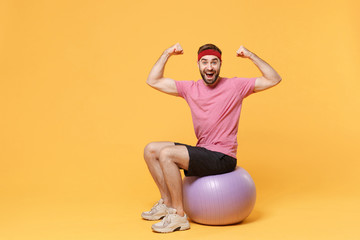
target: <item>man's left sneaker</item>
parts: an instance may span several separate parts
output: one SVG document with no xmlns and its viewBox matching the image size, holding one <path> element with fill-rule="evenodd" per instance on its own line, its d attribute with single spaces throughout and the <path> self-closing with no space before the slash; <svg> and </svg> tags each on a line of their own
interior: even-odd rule
<svg viewBox="0 0 360 240">
<path fill-rule="evenodd" d="M 143 212 L 141 215 L 142 217 L 143 218 L 147 220 L 159 220 L 162 218 L 166 216 L 167 212 L 167 207 L 164 203 L 163 199 L 160 199 L 152 208 L 150 211 Z"/>
<path fill-rule="evenodd" d="M 180 215 L 176 214 L 176 209 L 172 208 L 168 208 L 167 212 L 169 213 L 162 219 L 162 221 L 152 225 L 152 227 L 153 231 L 163 233 L 168 233 L 173 232 L 179 230 L 186 230 L 190 228 L 190 226 L 186 213 L 182 218 Z"/>
</svg>

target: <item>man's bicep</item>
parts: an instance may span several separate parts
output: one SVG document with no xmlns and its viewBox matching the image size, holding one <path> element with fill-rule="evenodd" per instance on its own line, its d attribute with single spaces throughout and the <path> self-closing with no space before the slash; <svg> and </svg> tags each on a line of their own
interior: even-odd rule
<svg viewBox="0 0 360 240">
<path fill-rule="evenodd" d="M 148 84 L 152 87 L 160 91 L 171 95 L 178 96 L 178 93 L 175 80 L 168 78 L 161 78 L 163 79 L 159 79 L 156 83 L 152 84 Z"/>
<path fill-rule="evenodd" d="M 274 83 L 274 82 L 269 80 L 262 76 L 263 77 L 258 77 L 255 81 L 254 92 L 257 92 L 265 90 L 272 87 L 276 85 L 278 83 Z"/>
</svg>

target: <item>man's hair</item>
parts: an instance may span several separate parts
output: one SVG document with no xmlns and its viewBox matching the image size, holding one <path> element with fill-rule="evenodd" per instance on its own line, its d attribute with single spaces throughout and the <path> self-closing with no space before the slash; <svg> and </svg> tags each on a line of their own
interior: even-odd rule
<svg viewBox="0 0 360 240">
<path fill-rule="evenodd" d="M 213 44 L 206 44 L 202 46 L 201 46 L 198 51 L 198 54 L 203 51 L 208 49 L 212 49 L 219 52 L 221 54 L 222 54 L 221 50 L 216 46 Z"/>
</svg>

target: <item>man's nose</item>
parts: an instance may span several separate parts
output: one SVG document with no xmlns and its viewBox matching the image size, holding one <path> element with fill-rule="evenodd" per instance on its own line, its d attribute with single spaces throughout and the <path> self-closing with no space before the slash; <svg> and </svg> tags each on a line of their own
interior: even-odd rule
<svg viewBox="0 0 360 240">
<path fill-rule="evenodd" d="M 213 68 L 212 64 L 208 64 L 206 67 L 207 70 L 212 70 Z"/>
</svg>

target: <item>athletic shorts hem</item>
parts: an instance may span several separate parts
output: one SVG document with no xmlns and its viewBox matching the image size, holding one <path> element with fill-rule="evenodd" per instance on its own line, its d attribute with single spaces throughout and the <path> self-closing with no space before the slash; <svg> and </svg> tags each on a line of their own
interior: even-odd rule
<svg viewBox="0 0 360 240">
<path fill-rule="evenodd" d="M 209 150 L 205 148 L 201 147 L 192 146 L 185 144 L 174 142 L 175 145 L 182 145 L 186 147 L 188 151 L 189 157 L 189 165 L 188 170 L 183 169 L 185 176 L 196 176 L 201 177 L 211 175 L 221 174 L 230 172 L 235 170 L 237 163 L 237 159 L 223 153 Z"/>
</svg>

